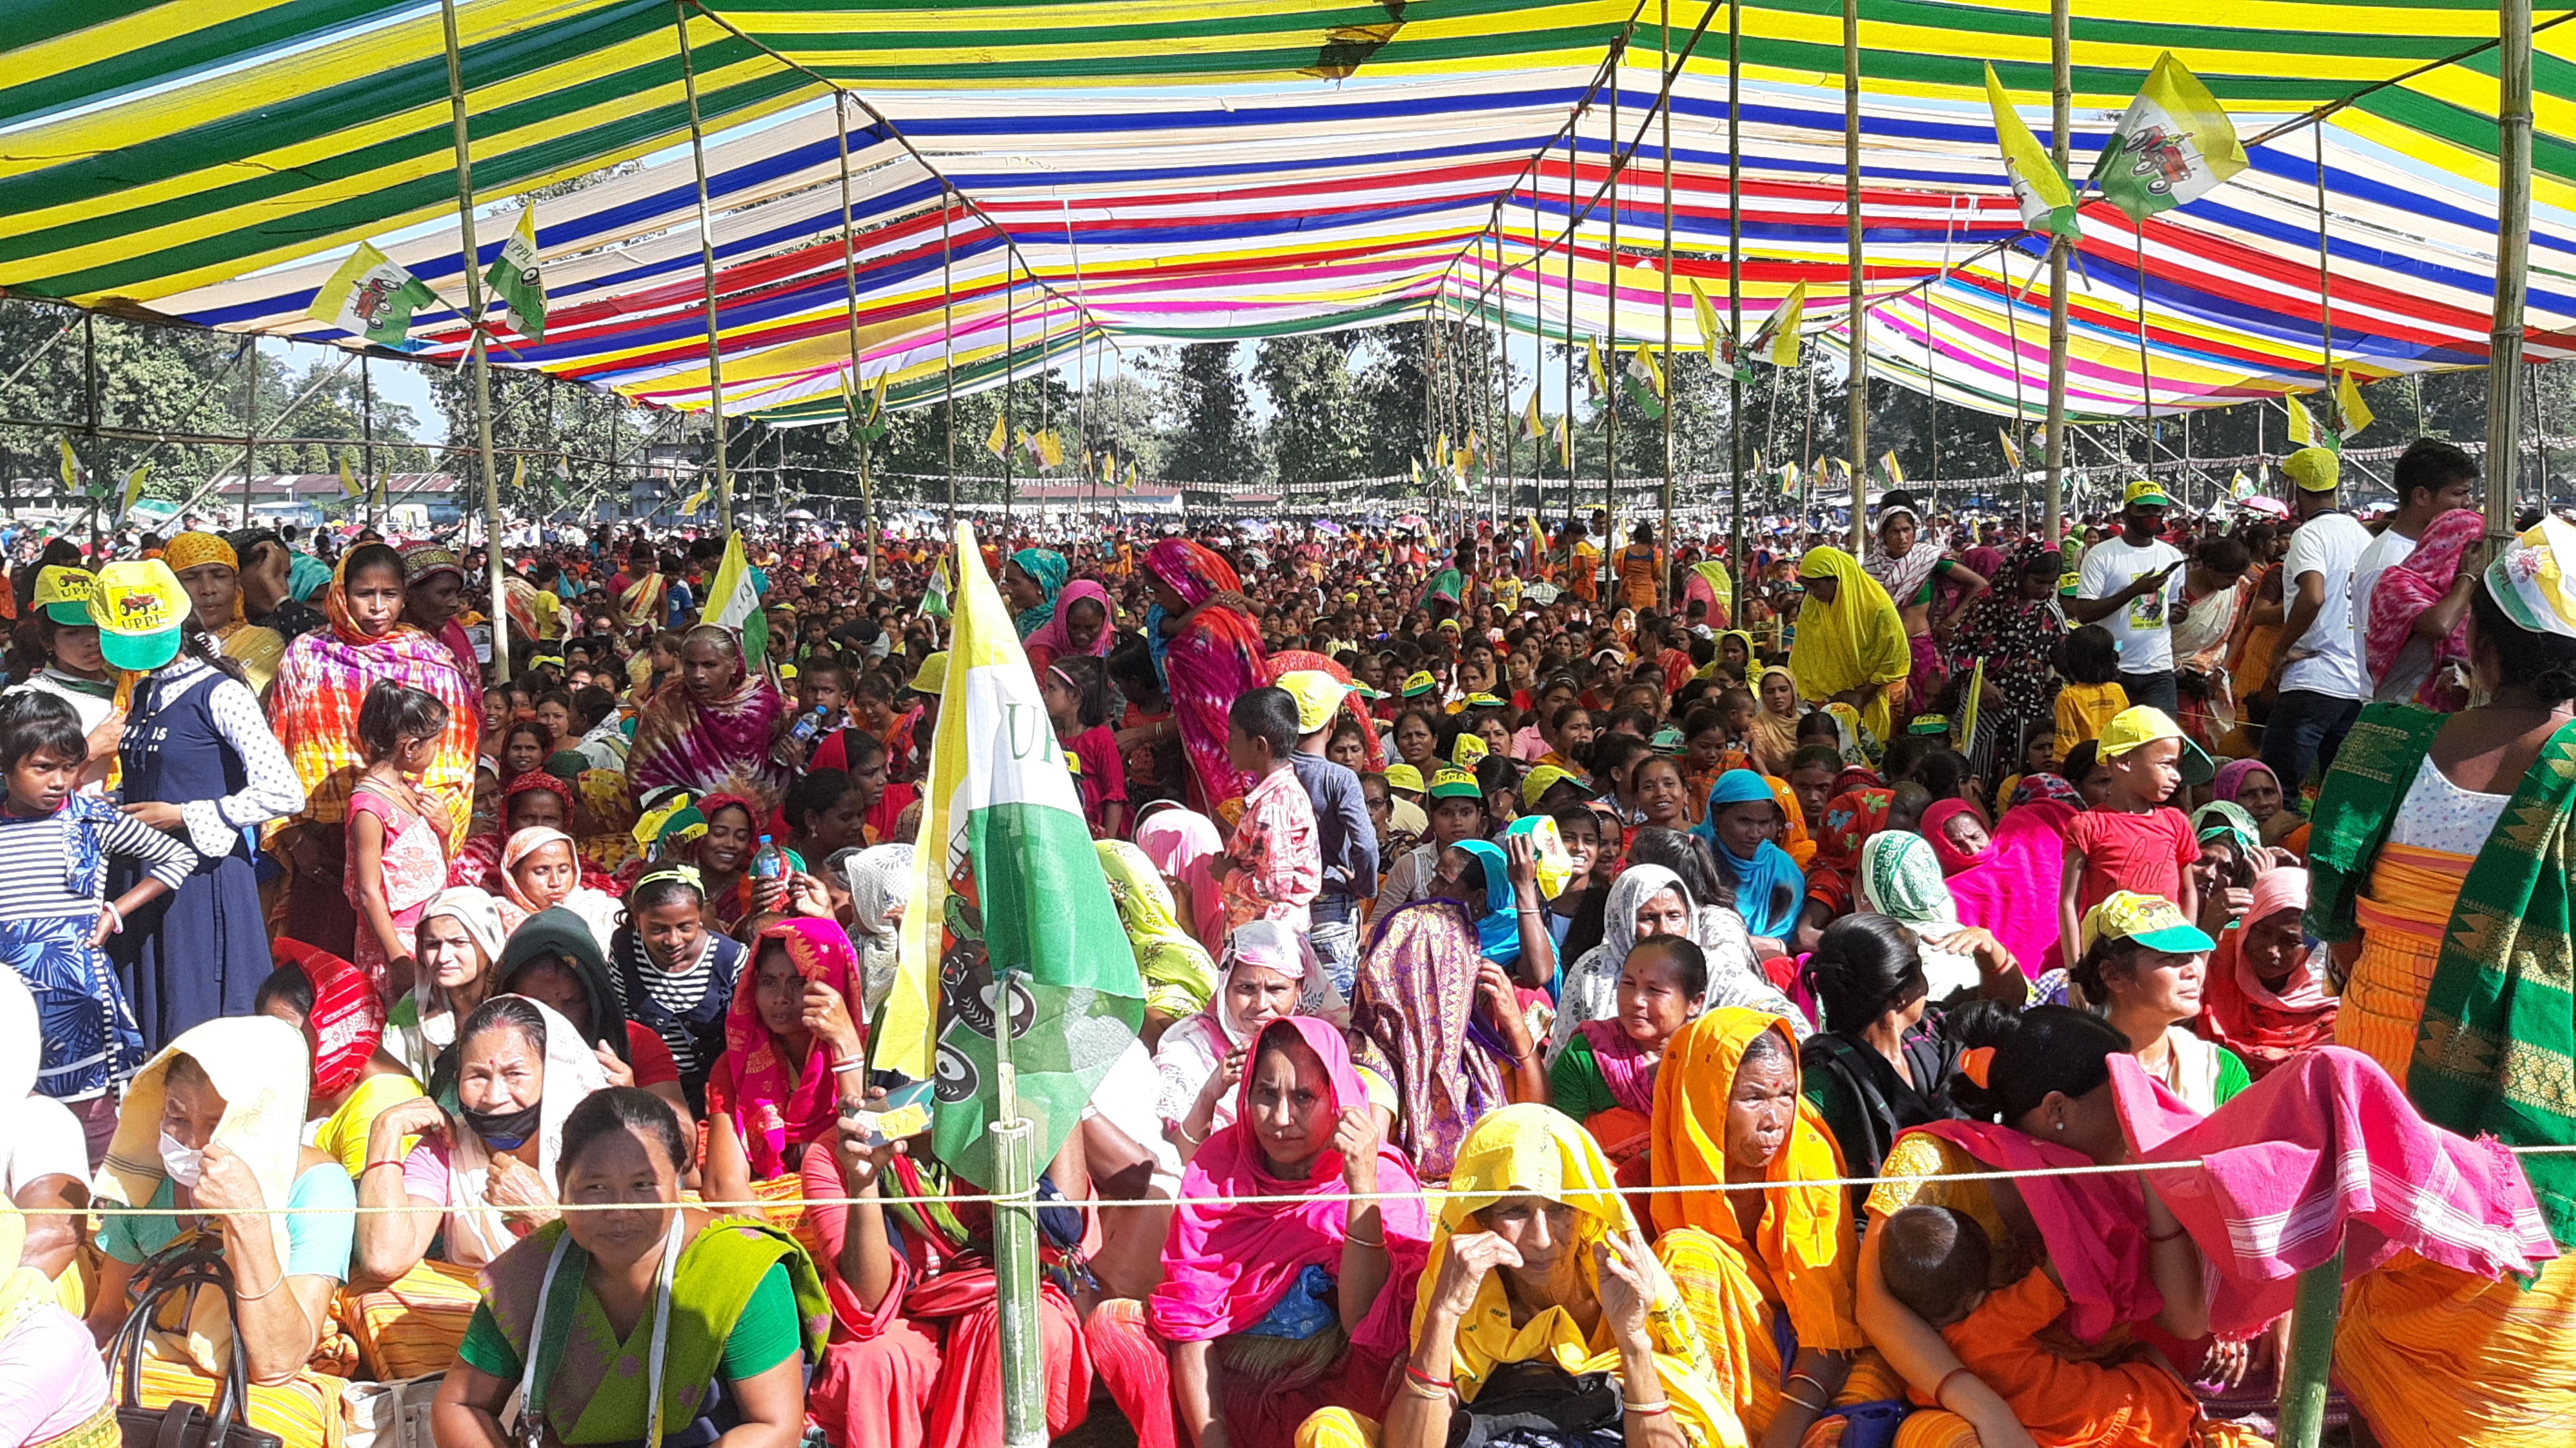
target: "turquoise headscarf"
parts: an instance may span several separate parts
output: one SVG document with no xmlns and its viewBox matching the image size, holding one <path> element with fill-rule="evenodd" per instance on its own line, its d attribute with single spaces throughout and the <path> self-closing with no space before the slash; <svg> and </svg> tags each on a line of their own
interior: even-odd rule
<svg viewBox="0 0 2576 1448">
<path fill-rule="evenodd" d="M 1476 920 L 1482 956 L 1509 969 L 1519 962 L 1522 950 L 1516 907 L 1516 896 L 1509 874 L 1508 858 L 1502 848 L 1485 840 L 1467 840 L 1456 846 L 1475 856 L 1485 873 L 1485 912 Z"/>
<path fill-rule="evenodd" d="M 1026 639 L 1054 618 L 1058 598 L 1069 579 L 1069 562 L 1062 554 L 1049 550 L 1030 548 L 1020 550 L 1012 555 L 1012 562 L 1041 586 L 1044 596 L 1040 604 L 1019 612 L 1015 617 L 1015 627 L 1022 639 Z"/>
<path fill-rule="evenodd" d="M 1765 839 L 1750 858 L 1733 854 L 1715 828 L 1717 810 L 1730 805 L 1758 802 L 1778 807 L 1777 798 L 1762 775 L 1740 767 L 1722 773 L 1710 791 L 1706 818 L 1691 830 L 1711 843 L 1719 860 L 1736 879 L 1736 909 L 1752 936 L 1782 940 L 1795 920 L 1804 898 L 1803 875 L 1792 858 L 1774 842 Z"/>
</svg>

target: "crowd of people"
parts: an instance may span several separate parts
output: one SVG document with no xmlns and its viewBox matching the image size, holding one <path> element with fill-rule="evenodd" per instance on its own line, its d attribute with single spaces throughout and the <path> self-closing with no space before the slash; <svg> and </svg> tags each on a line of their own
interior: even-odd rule
<svg viewBox="0 0 2576 1448">
<path fill-rule="evenodd" d="M 2470 457 L 2426 439 L 2395 463 L 2395 506 L 2357 519 L 2323 448 L 2281 462 L 2285 506 L 2189 518 L 2150 480 L 2063 542 L 1887 494 L 1855 553 L 1827 520 L 1774 522 L 1741 558 L 1584 518 L 1425 530 L 1336 524 L 1006 526 L 960 559 L 937 531 L 792 525 L 738 535 L 763 607 L 748 631 L 702 618 L 728 539 L 642 529 L 515 549 L 499 589 L 448 539 L 266 529 L 21 545 L 0 737 L 0 1447 L 105 1448 L 125 1408 L 194 1403 L 300 1448 L 396 1442 L 409 1403 L 440 1448 L 624 1442 L 902 1448 L 1002 1441 L 1000 1315 L 988 1194 L 917 1138 L 887 1138 L 870 1036 L 906 962 L 903 923 L 949 668 L 946 580 L 984 569 L 1007 604 L 1134 956 L 1143 1023 L 1042 1175 L 1040 1320 L 1049 1433 L 1114 1410 L 1145 1448 L 2236 1445 L 2271 1433 L 2293 1275 L 2343 1255 L 2331 1412 L 2364 1442 L 2523 1448 L 2576 1421 L 2576 1158 L 2510 1150 L 2576 1144 L 2569 805 L 2576 800 L 2576 524 L 2540 517 L 2488 559 Z"/>
</svg>

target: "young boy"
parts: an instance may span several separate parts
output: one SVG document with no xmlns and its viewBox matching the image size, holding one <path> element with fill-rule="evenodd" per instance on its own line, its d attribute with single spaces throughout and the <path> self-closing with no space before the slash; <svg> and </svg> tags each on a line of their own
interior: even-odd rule
<svg viewBox="0 0 2576 1448">
<path fill-rule="evenodd" d="M 1274 686 L 1250 690 L 1236 699 L 1229 712 L 1228 755 L 1233 768 L 1256 779 L 1223 854 L 1213 864 L 1221 878 L 1229 932 L 1256 918 L 1277 921 L 1304 935 L 1310 928 L 1309 906 L 1322 888 L 1322 859 L 1317 823 L 1311 803 L 1292 762 L 1299 738 L 1297 702 L 1287 691 Z"/>
<path fill-rule="evenodd" d="M 2163 803 L 2182 785 L 2208 782 L 2215 772 L 2211 761 L 2162 710 L 2140 704 L 2113 717 L 2096 743 L 2100 767 L 2109 777 L 2103 800 L 2068 823 L 2061 893 L 2062 956 L 2071 965 L 2080 947 L 2080 920 L 2084 912 L 2117 890 L 2160 896 L 2179 906 L 2186 920 L 2197 916 L 2199 900 L 2189 871 L 2200 855 L 2196 836 L 2182 812 Z"/>
<path fill-rule="evenodd" d="M 2108 720 L 2130 706 L 2119 677 L 2119 655 L 2113 634 L 2099 624 L 2080 627 L 2067 634 L 2060 646 L 2059 668 L 2068 681 L 2061 687 L 2054 707 L 2055 743 L 2061 754 L 2079 743 L 2099 737 Z"/>
<path fill-rule="evenodd" d="M 1883 1280 L 1890 1294 L 1939 1331 L 1968 1371 L 2000 1395 L 2040 1448 L 2178 1448 L 2204 1439 L 2195 1395 L 2151 1348 L 2096 1362 L 2071 1362 L 2052 1355 L 2036 1339 L 2069 1305 L 2062 1287 L 2045 1265 L 2001 1289 L 1988 1290 L 1992 1253 L 1983 1229 L 1957 1209 L 1917 1206 L 1900 1209 L 1877 1228 Z M 1921 1407 L 1940 1407 L 1917 1390 L 1911 1396 Z"/>
</svg>

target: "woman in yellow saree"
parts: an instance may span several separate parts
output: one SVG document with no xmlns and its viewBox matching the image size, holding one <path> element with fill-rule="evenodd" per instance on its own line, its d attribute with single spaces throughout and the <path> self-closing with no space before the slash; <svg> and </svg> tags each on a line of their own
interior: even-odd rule
<svg viewBox="0 0 2576 1448">
<path fill-rule="evenodd" d="M 1689 1300 L 1716 1309 L 1699 1317 L 1720 1387 L 1755 1443 L 1789 1448 L 1835 1406 L 1895 1398 L 1898 1386 L 1868 1347 L 1853 1314 L 1858 1250 L 1849 1194 L 1831 1183 L 1844 1175 L 1839 1150 L 1819 1110 L 1802 1096 L 1797 1041 L 1782 1018 L 1740 1006 L 1710 1011 L 1675 1034 L 1658 1074 L 1651 1159 L 1656 1187 L 1769 1184 L 1762 1190 L 1668 1192 L 1653 1197 L 1656 1224 L 1668 1234 L 1696 1228 L 1714 1247 L 1687 1269 L 1701 1276 Z"/>
<path fill-rule="evenodd" d="M 1410 1359 L 1384 1426 L 1341 1408 L 1310 1416 L 1298 1433 L 1299 1448 L 1432 1448 L 1451 1442 L 1453 1416 L 1550 1428 L 1572 1437 L 1618 1426 L 1630 1448 L 1745 1448 L 1743 1428 L 1713 1378 L 1699 1326 L 1716 1307 L 1688 1302 L 1669 1268 L 1678 1256 L 1715 1250 L 1707 1234 L 1683 1228 L 1648 1250 L 1596 1142 L 1573 1120 L 1545 1106 L 1523 1102 L 1486 1115 L 1460 1146 L 1417 1298 Z"/>
<path fill-rule="evenodd" d="M 1857 710 L 1864 727 L 1879 739 L 1891 739 L 1890 687 L 1901 693 L 1913 663 L 1900 613 L 1884 588 L 1847 552 L 1827 545 L 1809 549 L 1797 566 L 1804 593 L 1788 662 L 1802 698 L 1815 705 L 1841 701 Z"/>
</svg>

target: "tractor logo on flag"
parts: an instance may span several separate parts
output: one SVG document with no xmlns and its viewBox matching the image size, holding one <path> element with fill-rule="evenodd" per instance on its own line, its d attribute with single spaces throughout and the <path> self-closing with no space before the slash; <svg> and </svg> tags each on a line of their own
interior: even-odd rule
<svg viewBox="0 0 2576 1448">
<path fill-rule="evenodd" d="M 349 304 L 351 310 L 369 329 L 379 325 L 389 313 L 395 294 L 401 289 L 394 279 L 380 274 L 367 278 L 352 291 Z"/>
<path fill-rule="evenodd" d="M 2174 186 L 2188 179 L 2194 167 L 2196 157 L 2189 145 L 2191 132 L 2166 129 L 2163 125 L 2151 125 L 2125 141 L 2122 151 L 2135 157 L 2130 174 L 2143 179 L 2147 191 L 2159 195 L 2169 194 Z"/>
</svg>

